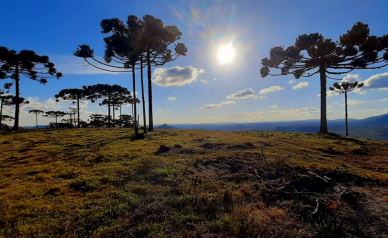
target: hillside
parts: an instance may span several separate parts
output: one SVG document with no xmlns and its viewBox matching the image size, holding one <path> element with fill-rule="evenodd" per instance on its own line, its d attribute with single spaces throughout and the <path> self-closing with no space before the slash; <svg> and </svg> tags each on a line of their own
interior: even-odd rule
<svg viewBox="0 0 388 238">
<path fill-rule="evenodd" d="M 28 130 L 17 133 L 0 134 L 0 236 L 5 237 L 164 237 L 388 237 L 388 142 L 307 133 L 242 131 L 238 132 L 194 130 L 156 130 L 141 140 L 132 140 L 133 132 L 127 129 L 88 128 L 63 130 Z"/>
</svg>

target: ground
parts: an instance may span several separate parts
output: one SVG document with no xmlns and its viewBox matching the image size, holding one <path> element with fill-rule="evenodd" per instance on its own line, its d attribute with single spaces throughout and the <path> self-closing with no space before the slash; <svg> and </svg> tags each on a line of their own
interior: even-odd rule
<svg viewBox="0 0 388 238">
<path fill-rule="evenodd" d="M 146 135 L 144 139 L 134 139 L 132 130 L 116 128 L 56 130 L 32 130 L 0 134 L 0 236 L 5 237 L 232 237 L 388 237 L 388 142 L 319 134 L 282 132 L 235 132 L 192 130 L 157 130 Z"/>
</svg>

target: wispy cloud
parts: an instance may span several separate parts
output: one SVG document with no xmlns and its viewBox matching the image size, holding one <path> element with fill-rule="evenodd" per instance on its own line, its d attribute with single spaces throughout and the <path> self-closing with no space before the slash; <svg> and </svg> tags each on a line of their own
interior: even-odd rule
<svg viewBox="0 0 388 238">
<path fill-rule="evenodd" d="M 200 80 L 205 86 L 208 82 L 208 81 L 203 79 L 201 80 Z"/>
<path fill-rule="evenodd" d="M 304 87 L 306 87 L 310 84 L 308 82 L 304 81 L 301 82 L 291 88 L 294 89 L 300 89 Z"/>
<path fill-rule="evenodd" d="M 255 92 L 254 91 L 252 88 L 247 88 L 247 89 L 239 91 L 236 93 L 228 95 L 227 98 L 234 99 L 245 99 L 254 97 Z"/>
<path fill-rule="evenodd" d="M 269 94 L 267 93 L 275 92 L 285 89 L 284 87 L 278 86 L 271 86 L 271 87 L 263 89 L 259 91 L 259 94 L 264 95 Z"/>
<path fill-rule="evenodd" d="M 182 67 L 176 66 L 175 66 L 171 68 L 157 68 L 155 69 L 152 77 L 153 77 L 153 83 L 159 86 L 165 87 L 172 86 L 183 86 L 187 84 L 190 84 L 196 81 L 199 75 L 199 74 L 204 73 L 204 69 L 198 69 L 191 66 Z"/>
</svg>

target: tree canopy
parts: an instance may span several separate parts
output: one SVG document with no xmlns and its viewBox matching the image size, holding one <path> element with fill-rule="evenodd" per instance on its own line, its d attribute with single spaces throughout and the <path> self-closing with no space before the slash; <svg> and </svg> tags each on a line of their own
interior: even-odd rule
<svg viewBox="0 0 388 238">
<path fill-rule="evenodd" d="M 89 89 L 85 86 L 84 85 L 82 89 L 72 88 L 67 89 L 63 89 L 57 94 L 55 96 L 57 102 L 62 101 L 73 101 L 73 103 L 77 105 L 77 124 L 79 129 L 80 127 L 80 108 L 79 104 L 80 100 L 92 100 L 93 98 L 93 94 L 88 90 Z"/>
<path fill-rule="evenodd" d="M 326 113 L 326 78 L 337 79 L 328 75 L 336 75 L 348 73 L 357 69 L 376 69 L 384 67 L 388 65 L 388 35 L 384 35 L 380 37 L 371 35 L 368 25 L 358 21 L 353 27 L 340 37 L 339 41 L 334 41 L 331 39 L 325 39 L 320 33 L 305 34 L 299 35 L 296 39 L 295 44 L 286 48 L 280 46 L 270 49 L 270 58 L 264 58 L 261 62 L 262 66 L 260 72 L 262 77 L 270 76 L 287 75 L 291 74 L 297 79 L 304 77 L 311 77 L 316 74 L 320 74 L 321 92 L 321 122 L 320 133 L 328 133 Z M 273 74 L 270 70 L 271 68 L 280 70 L 281 72 Z"/>
<path fill-rule="evenodd" d="M 10 50 L 5 47 L 0 47 L 0 79 L 5 79 L 9 78 L 13 79 L 16 84 L 16 92 L 15 117 L 15 121 L 13 129 L 17 131 L 19 127 L 19 108 L 20 86 L 20 75 L 23 75 L 42 84 L 48 83 L 47 78 L 54 77 L 58 79 L 62 77 L 62 73 L 58 72 L 55 67 L 54 63 L 50 62 L 48 56 L 44 56 L 37 55 L 34 51 L 30 50 L 23 50 L 18 53 L 18 52 L 14 50 Z"/>
</svg>

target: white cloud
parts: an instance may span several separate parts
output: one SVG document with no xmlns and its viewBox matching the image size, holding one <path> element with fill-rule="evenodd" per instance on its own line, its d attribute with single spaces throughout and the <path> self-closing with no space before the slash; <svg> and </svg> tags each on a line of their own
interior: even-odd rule
<svg viewBox="0 0 388 238">
<path fill-rule="evenodd" d="M 204 109 L 214 109 L 218 108 L 222 106 L 221 104 L 216 104 L 208 103 L 210 104 L 203 105 L 199 108 Z"/>
<path fill-rule="evenodd" d="M 332 102 L 332 104 L 339 104 L 339 102 Z"/>
<path fill-rule="evenodd" d="M 301 82 L 291 88 L 294 89 L 300 89 L 304 87 L 306 87 L 310 84 L 308 82 L 304 81 Z"/>
<path fill-rule="evenodd" d="M 247 117 L 266 116 L 277 116 L 281 115 L 286 116 L 295 115 L 314 115 L 319 114 L 319 110 L 315 108 L 300 108 L 296 109 L 292 109 L 278 110 L 264 111 L 245 113 L 237 113 L 226 116 L 229 117 Z"/>
<path fill-rule="evenodd" d="M 362 95 L 368 93 L 365 91 L 363 91 L 358 94 Z"/>
<path fill-rule="evenodd" d="M 276 105 L 271 105 L 273 106 L 268 106 L 268 108 L 274 108 L 275 109 L 279 107 Z"/>
<path fill-rule="evenodd" d="M 271 86 L 271 87 L 260 90 L 259 93 L 260 94 L 264 95 L 268 93 L 273 92 L 279 91 L 285 89 L 284 87 L 278 86 Z"/>
<path fill-rule="evenodd" d="M 340 95 L 340 94 L 334 91 L 329 90 L 329 92 L 328 90 L 326 96 L 327 94 L 327 98 L 328 97 Z M 316 95 L 319 97 L 322 95 L 320 94 Z"/>
<path fill-rule="evenodd" d="M 357 81 L 360 82 L 361 78 L 360 79 L 359 74 L 349 74 L 343 78 L 341 82 L 353 82 Z"/>
<path fill-rule="evenodd" d="M 387 98 L 383 98 L 385 99 L 381 99 L 380 102 L 384 102 L 388 100 Z"/>
<path fill-rule="evenodd" d="M 203 79 L 201 80 L 200 80 L 205 86 L 208 82 L 208 81 Z"/>
<path fill-rule="evenodd" d="M 153 83 L 159 86 L 165 87 L 172 86 L 183 86 L 187 84 L 191 84 L 192 82 L 197 81 L 199 74 L 204 73 L 204 69 L 197 69 L 191 66 L 182 67 L 176 66 L 174 66 L 174 67 L 166 69 L 167 68 L 157 68 L 154 70 L 153 77 Z"/>
<path fill-rule="evenodd" d="M 212 79 L 215 81 L 217 81 L 217 79 Z"/>
<path fill-rule="evenodd" d="M 363 81 L 365 89 L 366 88 L 371 89 L 388 90 L 388 72 L 380 74 L 377 75 L 374 75 L 364 81 Z"/>
<path fill-rule="evenodd" d="M 295 80 L 289 80 L 289 84 L 291 84 L 295 82 Z"/>
<path fill-rule="evenodd" d="M 234 101 L 223 101 L 219 104 L 225 105 L 230 104 L 236 104 L 236 102 Z"/>
<path fill-rule="evenodd" d="M 331 108 L 332 106 L 333 105 L 329 105 L 328 107 L 327 105 L 327 109 Z"/>
<path fill-rule="evenodd" d="M 224 105 L 236 104 L 236 102 L 234 101 L 223 101 L 218 104 L 211 103 L 204 105 L 201 106 L 200 109 L 214 109 L 222 107 Z"/>
<path fill-rule="evenodd" d="M 254 97 L 255 92 L 254 91 L 252 88 L 247 88 L 247 89 L 239 91 L 236 93 L 228 95 L 227 98 L 236 99 L 245 99 L 249 98 Z"/>
<path fill-rule="evenodd" d="M 173 97 L 168 97 L 168 101 L 169 100 L 175 101 L 177 97 L 177 96 Z"/>
<path fill-rule="evenodd" d="M 167 111 L 172 111 L 172 109 L 165 109 L 160 108 L 155 112 L 159 114 L 159 113 Z"/>
<path fill-rule="evenodd" d="M 366 103 L 364 102 L 366 101 L 362 100 L 349 99 L 348 102 L 348 106 L 355 106 L 360 105 Z M 340 105 L 342 106 L 346 105 L 344 104 Z"/>
<path fill-rule="evenodd" d="M 266 98 L 268 96 L 255 96 L 254 99 L 259 99 Z"/>
</svg>

